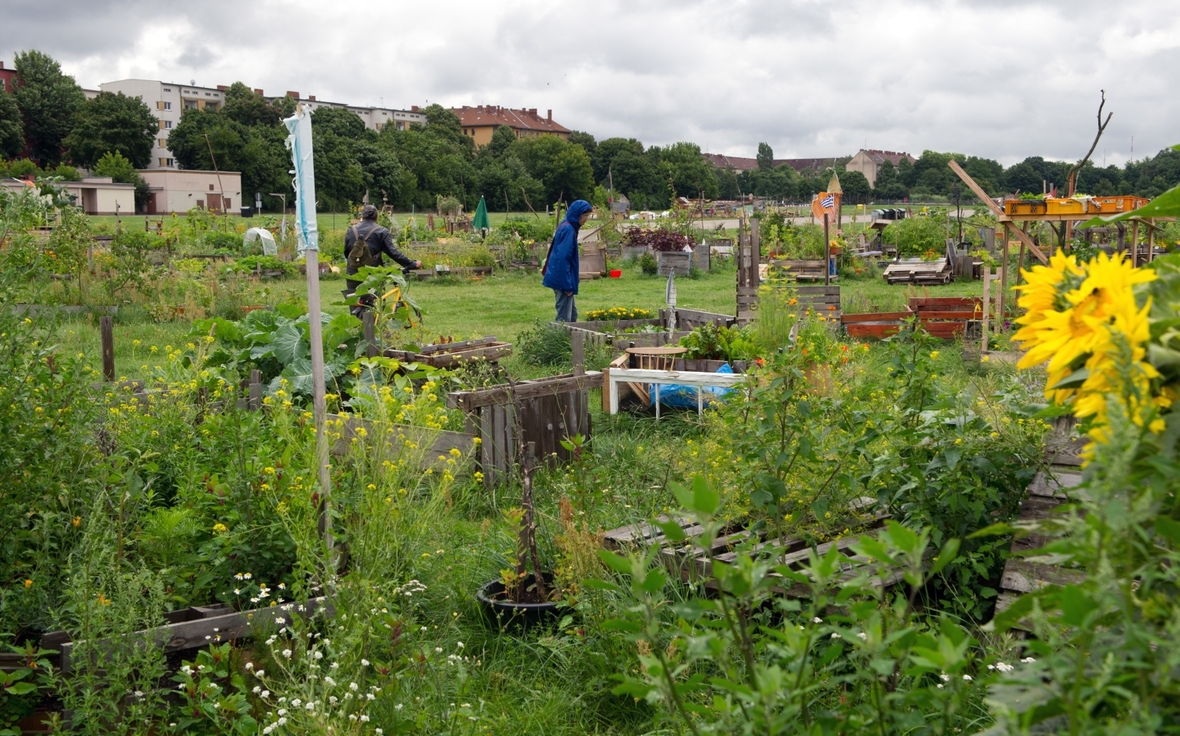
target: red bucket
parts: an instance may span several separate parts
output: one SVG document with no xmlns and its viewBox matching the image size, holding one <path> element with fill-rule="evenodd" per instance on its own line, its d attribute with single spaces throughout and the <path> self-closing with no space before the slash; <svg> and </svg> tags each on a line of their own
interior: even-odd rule
<svg viewBox="0 0 1180 736">
<path fill-rule="evenodd" d="M 613 279 L 621 278 L 622 274 L 622 270 L 611 270 L 609 273 L 610 278 L 615 278 Z"/>
</svg>

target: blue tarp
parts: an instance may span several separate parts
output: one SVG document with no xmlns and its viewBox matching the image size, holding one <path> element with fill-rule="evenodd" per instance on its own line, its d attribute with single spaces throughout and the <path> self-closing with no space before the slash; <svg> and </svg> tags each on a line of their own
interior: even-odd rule
<svg viewBox="0 0 1180 736">
<path fill-rule="evenodd" d="M 734 389 L 723 387 L 701 387 L 678 384 L 658 384 L 660 404 L 667 407 L 696 409 L 698 405 L 698 390 L 705 405 L 722 397 Z M 651 406 L 655 406 L 657 384 L 651 384 L 648 390 Z M 715 373 L 733 374 L 734 372 L 730 365 L 726 363 L 718 369 Z"/>
</svg>

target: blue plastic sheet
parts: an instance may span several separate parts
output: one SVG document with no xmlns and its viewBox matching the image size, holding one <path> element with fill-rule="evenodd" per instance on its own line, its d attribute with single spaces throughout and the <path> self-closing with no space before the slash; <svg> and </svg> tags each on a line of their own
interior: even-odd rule
<svg viewBox="0 0 1180 736">
<path fill-rule="evenodd" d="M 703 402 L 707 406 L 734 389 L 723 387 L 701 387 L 679 384 L 658 384 L 659 403 L 665 407 L 694 409 L 698 407 L 698 391 L 700 392 Z M 655 407 L 657 384 L 650 384 L 648 390 L 651 406 Z M 735 372 L 727 362 L 719 368 L 715 373 L 732 374 Z"/>
</svg>

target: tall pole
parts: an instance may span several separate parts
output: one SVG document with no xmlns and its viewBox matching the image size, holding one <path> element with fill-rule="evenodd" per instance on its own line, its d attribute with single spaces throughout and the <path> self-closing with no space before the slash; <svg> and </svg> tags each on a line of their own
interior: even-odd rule
<svg viewBox="0 0 1180 736">
<path fill-rule="evenodd" d="M 331 490 L 326 422 L 325 374 L 318 265 L 318 241 L 312 149 L 312 131 L 309 118 L 300 104 L 294 116 L 284 121 L 289 131 L 288 145 L 292 152 L 295 168 L 295 181 L 296 228 L 300 244 L 303 248 L 307 273 L 309 320 L 309 336 L 313 384 L 313 414 L 316 438 L 315 456 L 319 490 L 318 523 L 328 561 L 328 577 L 335 575 L 337 561 L 335 556 L 330 509 Z"/>
<path fill-rule="evenodd" d="M 823 223 L 824 237 L 824 257 L 825 285 L 830 285 L 831 269 L 831 261 L 829 231 L 829 215 L 825 210 Z"/>
</svg>

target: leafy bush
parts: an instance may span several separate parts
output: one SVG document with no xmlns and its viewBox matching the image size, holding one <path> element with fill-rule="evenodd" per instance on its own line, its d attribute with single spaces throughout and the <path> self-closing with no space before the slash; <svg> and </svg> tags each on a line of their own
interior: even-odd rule
<svg viewBox="0 0 1180 736">
<path fill-rule="evenodd" d="M 571 364 L 572 360 L 572 350 L 570 332 L 562 327 L 538 320 L 533 327 L 519 334 L 516 341 L 516 348 L 523 361 L 531 365 L 546 367 Z"/>
<path fill-rule="evenodd" d="M 751 337 L 751 330 L 747 327 L 719 327 L 710 323 L 696 328 L 680 340 L 680 346 L 688 348 L 685 358 L 733 361 L 738 360 L 752 360 L 758 356 L 758 349 Z"/>
<path fill-rule="evenodd" d="M 886 241 L 896 245 L 901 256 L 919 256 L 932 252 L 937 255 L 944 253 L 946 248 L 946 230 L 939 218 L 926 215 L 919 215 L 897 221 L 890 225 L 885 234 Z"/>
<path fill-rule="evenodd" d="M 638 258 L 638 264 L 641 270 L 644 275 L 653 276 L 658 275 L 659 268 L 657 259 L 649 252 L 644 251 Z"/>
<path fill-rule="evenodd" d="M 240 234 L 214 230 L 205 233 L 201 237 L 201 242 L 215 253 L 223 252 L 234 253 L 238 253 L 242 251 L 243 245 L 243 239 Z"/>
</svg>

